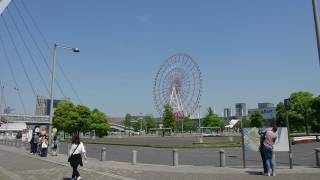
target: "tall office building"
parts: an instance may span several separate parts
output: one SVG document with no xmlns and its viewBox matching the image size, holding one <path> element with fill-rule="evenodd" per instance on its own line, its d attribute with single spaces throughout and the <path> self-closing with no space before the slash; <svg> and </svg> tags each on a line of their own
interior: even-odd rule
<svg viewBox="0 0 320 180">
<path fill-rule="evenodd" d="M 229 118 L 232 116 L 231 112 L 231 108 L 224 108 L 224 118 L 228 119 Z"/>
<path fill-rule="evenodd" d="M 268 120 L 277 118 L 276 117 L 276 108 L 273 103 L 258 103 L 258 108 L 256 109 L 250 109 L 248 110 L 249 114 L 253 113 L 254 112 L 261 112 L 263 116 L 263 119 Z"/>
<path fill-rule="evenodd" d="M 236 110 L 235 115 L 236 117 L 240 117 L 247 116 L 246 108 L 246 104 L 244 103 L 236 103 L 235 106 L 235 112 Z"/>
<path fill-rule="evenodd" d="M 274 106 L 274 104 L 272 103 L 268 103 L 264 102 L 266 103 L 258 103 L 258 109 L 271 108 L 275 107 Z"/>
<path fill-rule="evenodd" d="M 51 100 L 43 96 L 37 96 L 36 109 L 35 115 L 40 116 L 50 115 L 50 104 Z M 56 108 L 58 105 L 62 100 L 54 100 L 53 103 L 53 108 Z"/>
</svg>

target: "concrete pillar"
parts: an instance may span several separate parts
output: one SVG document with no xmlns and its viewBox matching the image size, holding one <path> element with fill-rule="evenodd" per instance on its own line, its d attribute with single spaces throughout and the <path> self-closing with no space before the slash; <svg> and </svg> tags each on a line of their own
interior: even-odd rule
<svg viewBox="0 0 320 180">
<path fill-rule="evenodd" d="M 320 167 L 320 148 L 316 148 L 315 150 L 316 162 L 316 166 L 319 167 Z"/>
<path fill-rule="evenodd" d="M 106 161 L 106 148 L 104 147 L 102 147 L 101 152 L 101 156 L 100 161 Z"/>
<path fill-rule="evenodd" d="M 173 166 L 178 166 L 179 162 L 178 164 L 178 150 L 177 149 L 173 149 Z"/>
<path fill-rule="evenodd" d="M 134 150 L 132 152 L 132 165 L 136 165 L 137 161 L 137 152 L 138 151 Z"/>
<path fill-rule="evenodd" d="M 275 176 L 276 172 L 276 153 L 274 150 L 272 154 L 272 159 L 274 167 L 274 171 L 272 175 L 273 176 Z"/>
<path fill-rule="evenodd" d="M 226 165 L 225 151 L 221 149 L 219 152 L 220 166 L 221 167 L 225 167 Z"/>
</svg>

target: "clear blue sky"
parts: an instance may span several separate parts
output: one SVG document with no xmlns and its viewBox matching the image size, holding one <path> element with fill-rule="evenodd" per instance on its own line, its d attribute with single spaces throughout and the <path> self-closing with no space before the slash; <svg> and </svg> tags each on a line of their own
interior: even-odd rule
<svg viewBox="0 0 320 180">
<path fill-rule="evenodd" d="M 60 42 L 81 48 L 81 54 L 75 54 L 59 49 L 57 55 L 57 59 L 63 66 L 84 104 L 92 108 L 96 107 L 110 116 L 123 116 L 128 112 L 134 114 L 145 113 L 151 113 L 158 117 L 154 107 L 152 95 L 153 81 L 160 65 L 166 58 L 175 53 L 180 52 L 188 53 L 196 60 L 201 69 L 203 77 L 203 94 L 201 98 L 202 114 L 210 106 L 215 107 L 216 113 L 221 114 L 224 107 L 234 107 L 234 103 L 241 102 L 247 103 L 247 108 L 256 108 L 258 102 L 266 102 L 277 103 L 295 91 L 307 91 L 320 95 L 320 70 L 317 54 L 311 0 L 271 0 L 267 1 L 245 0 L 204 0 L 200 1 L 192 0 L 92 0 L 88 1 L 70 0 L 45 1 L 41 0 L 24 1 L 52 46 L 54 42 Z M 12 61 L 16 66 L 16 72 L 20 89 L 29 112 L 34 114 L 35 100 L 11 45 L 7 46 L 12 56 Z M 11 28 L 23 54 L 33 80 L 39 92 L 47 96 L 47 94 L 18 37 L 14 27 L 11 22 Z M 14 86 L 1 47 L 0 49 L 0 76 L 2 81 L 9 86 Z M 7 104 L 15 108 L 17 113 L 22 111 L 13 90 L 7 90 Z M 58 77 L 67 95 L 78 104 L 77 100 L 58 69 Z M 44 63 L 37 57 L 38 61 L 49 86 L 50 80 L 49 73 L 45 71 Z M 9 45 L 9 41 L 2 19 L 0 25 L 0 33 Z M 20 20 L 12 3 L 9 8 L 16 19 Z M 10 22 L 10 16 L 6 12 L 3 18 Z M 33 24 L 28 20 L 32 32 L 36 33 Z M 23 10 L 21 4 L 21 0 L 15 0 L 16 4 Z M 39 36 L 37 36 L 42 48 L 46 50 Z M 37 52 L 28 39 L 30 46 L 38 57 Z M 50 54 L 45 50 L 49 63 L 51 62 Z M 24 27 L 20 22 L 24 35 L 28 37 Z M 61 92 L 56 95 L 61 98 Z"/>
</svg>

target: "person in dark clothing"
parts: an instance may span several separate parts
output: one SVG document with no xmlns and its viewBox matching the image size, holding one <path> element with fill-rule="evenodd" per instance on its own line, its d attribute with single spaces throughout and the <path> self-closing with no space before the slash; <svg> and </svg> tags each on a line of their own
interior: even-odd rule
<svg viewBox="0 0 320 180">
<path fill-rule="evenodd" d="M 33 154 L 36 154 L 38 151 L 39 135 L 37 134 L 39 133 L 35 134 L 36 135 L 32 138 L 34 138 L 33 143 Z"/>
<path fill-rule="evenodd" d="M 34 145 L 33 141 L 34 143 L 34 138 L 35 134 L 33 132 L 32 137 L 29 143 L 30 143 L 30 153 L 32 154 L 34 151 Z"/>
<path fill-rule="evenodd" d="M 79 165 L 82 166 L 83 166 L 82 159 L 82 155 L 86 161 L 86 158 L 87 160 L 86 153 L 84 146 L 82 142 L 80 142 L 80 138 L 79 135 L 74 135 L 72 139 L 72 145 L 69 151 L 70 156 L 69 154 L 68 162 L 69 162 L 71 167 L 73 168 L 72 179 L 76 179 L 77 180 L 81 179 L 79 171 L 77 169 Z"/>
<path fill-rule="evenodd" d="M 260 144 L 259 149 L 262 161 L 263 167 L 263 173 L 265 176 L 268 172 L 267 166 L 266 163 L 266 159 L 265 154 L 263 150 L 264 144 L 263 144 L 265 139 L 266 129 L 265 130 L 261 129 L 259 130 L 260 140 Z"/>
</svg>

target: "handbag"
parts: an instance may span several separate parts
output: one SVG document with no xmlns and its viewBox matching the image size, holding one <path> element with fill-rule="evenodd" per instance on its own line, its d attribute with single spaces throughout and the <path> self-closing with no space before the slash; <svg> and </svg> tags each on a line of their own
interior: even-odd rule
<svg viewBox="0 0 320 180">
<path fill-rule="evenodd" d="M 71 154 L 68 159 L 68 163 L 69 161 L 70 163 L 73 158 L 71 157 L 75 156 L 73 154 L 77 149 L 79 145 L 79 143 L 77 146 Z"/>
</svg>

